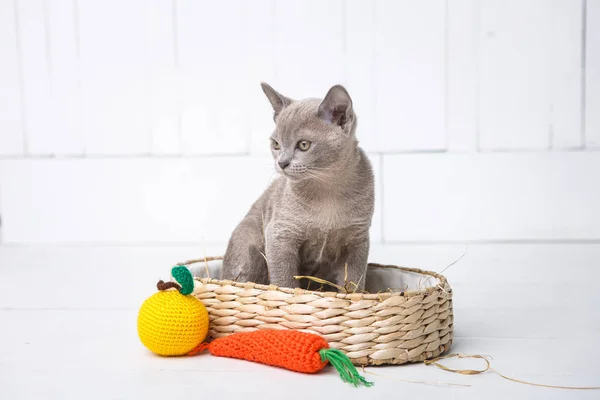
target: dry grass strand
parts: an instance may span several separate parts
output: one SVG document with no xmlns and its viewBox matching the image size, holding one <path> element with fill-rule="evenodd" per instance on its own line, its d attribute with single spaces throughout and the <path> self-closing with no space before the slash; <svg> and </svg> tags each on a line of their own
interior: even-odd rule
<svg viewBox="0 0 600 400">
<path fill-rule="evenodd" d="M 542 384 L 516 379 L 505 375 L 492 368 L 489 359 L 487 359 L 492 357 L 481 355 L 468 355 L 457 353 L 450 354 L 423 361 L 425 365 L 433 365 L 445 371 L 466 375 L 475 375 L 484 373 L 490 371 L 495 373 L 504 379 L 518 383 L 539 387 L 559 389 L 576 390 L 600 390 L 600 386 L 582 387 L 555 385 Z M 451 358 L 468 359 L 468 358 L 485 360 L 485 368 L 480 370 L 464 369 L 465 370 L 449 368 L 438 361 Z"/>
</svg>

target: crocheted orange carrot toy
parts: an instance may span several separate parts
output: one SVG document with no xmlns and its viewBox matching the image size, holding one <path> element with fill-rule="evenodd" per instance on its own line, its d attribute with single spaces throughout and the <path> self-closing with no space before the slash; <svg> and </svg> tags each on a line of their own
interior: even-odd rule
<svg viewBox="0 0 600 400">
<path fill-rule="evenodd" d="M 327 341 L 318 335 L 291 330 L 258 330 L 250 332 L 235 333 L 228 336 L 216 339 L 210 343 L 203 343 L 187 355 L 194 355 L 207 349 L 211 354 L 217 356 L 234 358 L 257 362 L 304 373 L 315 373 L 321 370 L 329 363 L 334 366 L 343 380 L 356 386 L 362 384 L 369 387 L 374 384 L 367 381 L 358 372 L 348 357 L 339 350 L 329 348 Z"/>
</svg>

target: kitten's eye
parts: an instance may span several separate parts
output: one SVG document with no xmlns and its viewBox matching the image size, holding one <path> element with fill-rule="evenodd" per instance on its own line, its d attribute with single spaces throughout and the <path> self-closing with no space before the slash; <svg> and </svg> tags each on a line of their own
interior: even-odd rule
<svg viewBox="0 0 600 400">
<path fill-rule="evenodd" d="M 272 140 L 272 147 L 274 150 L 278 150 L 280 149 L 280 145 L 279 144 L 276 140 Z"/>
<path fill-rule="evenodd" d="M 304 140 L 299 142 L 298 143 L 298 148 L 303 151 L 307 151 L 311 146 L 311 142 L 309 141 Z"/>
</svg>

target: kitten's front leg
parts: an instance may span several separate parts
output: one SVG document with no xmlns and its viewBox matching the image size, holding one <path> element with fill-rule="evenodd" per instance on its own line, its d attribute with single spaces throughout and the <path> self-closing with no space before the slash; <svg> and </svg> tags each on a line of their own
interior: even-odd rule
<svg viewBox="0 0 600 400">
<path fill-rule="evenodd" d="M 336 272 L 336 284 L 346 288 L 350 291 L 359 291 L 364 290 L 365 287 L 368 259 L 370 244 L 369 238 L 368 237 L 350 246 L 347 261 L 347 283 L 345 280 L 345 264 L 341 265 Z M 354 286 L 352 283 L 353 283 L 359 287 Z"/>
<path fill-rule="evenodd" d="M 270 284 L 282 287 L 294 288 L 299 287 L 299 282 L 293 277 L 298 274 L 300 261 L 299 252 L 299 242 L 292 233 L 283 228 L 274 225 L 267 227 L 266 233 L 266 256 L 267 260 Z"/>
</svg>

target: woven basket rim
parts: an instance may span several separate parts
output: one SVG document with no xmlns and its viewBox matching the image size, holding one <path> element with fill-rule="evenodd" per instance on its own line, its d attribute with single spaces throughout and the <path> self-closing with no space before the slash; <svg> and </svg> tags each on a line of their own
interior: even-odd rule
<svg viewBox="0 0 600 400">
<path fill-rule="evenodd" d="M 206 278 L 194 277 L 194 280 L 206 284 L 215 284 L 221 286 L 232 286 L 244 289 L 255 289 L 267 291 L 277 291 L 289 294 L 298 295 L 309 294 L 324 297 L 332 297 L 354 301 L 363 300 L 377 300 L 382 301 L 394 296 L 411 297 L 428 295 L 434 292 L 440 292 L 451 293 L 452 289 L 444 276 L 435 272 L 413 268 L 385 264 L 373 263 L 368 263 L 368 268 L 391 269 L 431 276 L 439 280 L 438 285 L 418 289 L 392 292 L 388 291 L 376 293 L 342 293 L 329 291 L 325 292 L 294 288 L 281 287 L 274 285 L 267 285 L 250 282 L 240 282 L 210 278 Z M 222 255 L 189 260 L 176 264 L 188 266 L 192 264 L 223 260 Z"/>
</svg>

